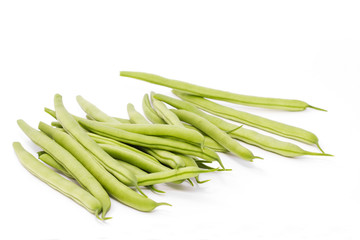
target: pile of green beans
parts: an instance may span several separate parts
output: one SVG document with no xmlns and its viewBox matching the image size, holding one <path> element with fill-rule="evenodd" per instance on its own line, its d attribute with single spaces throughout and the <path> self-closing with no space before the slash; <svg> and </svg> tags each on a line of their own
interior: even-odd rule
<svg viewBox="0 0 360 240">
<path fill-rule="evenodd" d="M 23 148 L 19 142 L 13 142 L 14 151 L 21 163 L 28 171 L 51 187 L 73 200 L 101 220 L 110 219 L 105 215 L 110 211 L 111 198 L 139 211 L 149 212 L 161 205 L 171 205 L 165 202 L 158 202 L 148 197 L 144 189 L 148 189 L 155 193 L 165 193 L 156 187 L 159 184 L 181 184 L 186 181 L 193 185 L 193 178 L 198 185 L 210 180 L 200 180 L 199 176 L 205 173 L 232 170 L 226 169 L 220 158 L 221 154 L 233 154 L 241 159 L 251 161 L 260 157 L 253 154 L 243 143 L 250 144 L 276 154 L 287 157 L 295 157 L 307 155 L 324 156 L 333 156 L 324 152 L 319 146 L 318 137 L 309 131 L 225 106 L 211 101 L 207 98 L 219 100 L 251 106 L 292 111 L 301 111 L 309 107 L 319 110 L 323 110 L 298 100 L 256 97 L 244 95 L 208 88 L 147 73 L 133 72 L 120 72 L 121 76 L 129 77 L 172 88 L 174 93 L 179 99 L 156 93 L 145 94 L 142 100 L 142 108 L 144 115 L 136 110 L 133 104 L 127 103 L 128 118 L 121 118 L 108 115 L 95 105 L 81 96 L 76 97 L 77 102 L 85 113 L 85 117 L 79 117 L 68 112 L 59 93 L 54 95 L 54 110 L 46 107 L 44 111 L 56 119 L 49 125 L 40 121 L 37 130 L 21 119 L 17 121 L 20 128 L 32 141 L 42 149 L 37 158 Z M 313 152 L 305 150 L 294 144 L 246 128 L 246 125 L 257 128 L 282 137 L 317 146 L 321 152 Z M 238 122 L 245 126 L 232 123 L 226 119 Z"/>
</svg>

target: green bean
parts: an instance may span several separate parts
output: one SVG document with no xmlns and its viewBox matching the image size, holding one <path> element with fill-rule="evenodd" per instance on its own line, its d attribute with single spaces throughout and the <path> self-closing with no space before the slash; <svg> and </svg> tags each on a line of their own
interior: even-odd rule
<svg viewBox="0 0 360 240">
<path fill-rule="evenodd" d="M 99 144 L 100 147 L 106 151 L 109 155 L 113 157 L 129 163 L 144 170 L 148 172 L 156 172 L 169 170 L 168 168 L 147 158 L 145 158 L 141 155 L 139 155 L 132 151 L 130 151 L 126 148 L 121 148 L 121 147 L 109 144 Z"/>
<path fill-rule="evenodd" d="M 96 143 L 101 144 L 107 144 L 117 146 L 121 148 L 127 148 L 128 150 L 133 152 L 137 154 L 137 155 L 141 155 L 141 157 L 152 161 L 156 163 L 160 163 L 157 159 L 148 154 L 145 153 L 137 148 L 131 146 L 110 138 L 98 135 L 98 134 L 88 132 L 88 134 Z"/>
<path fill-rule="evenodd" d="M 183 161 L 181 159 L 177 158 L 175 154 L 171 152 L 163 150 L 157 149 L 146 148 L 142 148 L 142 150 L 146 152 L 156 158 L 157 160 L 165 165 L 175 169 L 181 167 L 185 165 Z M 128 104 L 128 114 L 132 123 L 137 124 L 146 124 L 151 125 L 149 121 L 140 113 L 138 112 L 132 104 Z"/>
<path fill-rule="evenodd" d="M 35 144 L 39 146 L 45 151 L 49 154 L 69 172 L 76 180 L 80 184 L 86 189 L 96 198 L 101 202 L 102 206 L 102 218 L 105 218 L 105 215 L 110 208 L 110 199 L 107 193 L 97 180 L 76 158 L 65 149 L 42 132 L 36 130 L 29 126 L 26 122 L 22 120 L 18 120 L 17 122 L 19 126 L 22 130 Z"/>
<path fill-rule="evenodd" d="M 67 179 L 62 177 L 57 173 L 46 166 L 39 161 L 31 154 L 25 150 L 19 142 L 14 142 L 13 145 L 14 150 L 18 158 L 22 164 L 28 171 L 51 187 L 73 200 L 86 209 L 91 213 L 96 215 L 100 220 L 99 215 L 102 209 L 102 205 L 98 199 L 97 199 L 87 191 L 82 188 L 75 183 Z"/>
<path fill-rule="evenodd" d="M 194 113 L 184 110 L 172 110 L 179 118 L 181 120 L 190 124 L 204 132 L 211 137 L 221 145 L 228 150 L 241 158 L 245 160 L 251 161 L 255 158 L 260 158 L 253 155 L 251 151 L 241 145 L 227 134 L 209 121 L 202 117 Z"/>
<path fill-rule="evenodd" d="M 116 117 L 112 117 L 115 119 L 119 122 L 122 123 L 126 124 L 130 124 L 131 123 L 129 119 L 127 119 Z"/>
<path fill-rule="evenodd" d="M 177 116 L 168 109 L 164 103 L 152 97 L 153 93 L 151 93 L 151 98 L 154 109 L 159 116 L 168 124 L 178 126 L 184 127 L 182 123 Z"/>
<path fill-rule="evenodd" d="M 51 124 L 52 126 L 58 128 L 62 128 L 62 126 L 59 122 L 55 121 L 52 121 Z"/>
<path fill-rule="evenodd" d="M 96 157 L 103 166 L 119 180 L 124 183 L 130 183 L 134 186 L 137 186 L 137 180 L 135 176 L 130 172 L 126 169 L 120 168 L 115 159 L 114 159 L 103 150 L 92 138 L 88 136 L 86 131 L 82 128 L 72 115 L 67 111 L 63 104 L 61 95 L 55 94 L 54 101 L 56 116 L 57 119 L 66 131 L 71 135 Z M 93 122 L 95 121 L 88 120 L 87 121 Z M 78 119 L 79 121 L 82 119 Z"/>
<path fill-rule="evenodd" d="M 188 156 L 182 155 L 178 155 L 178 157 L 182 158 L 185 163 L 185 167 L 198 167 L 198 166 L 195 160 L 194 159 L 194 158 Z M 200 184 L 210 181 L 211 180 L 204 180 L 200 181 L 199 176 L 200 175 L 195 175 L 197 176 L 194 176 L 197 183 Z"/>
<path fill-rule="evenodd" d="M 300 128 L 292 126 L 272 120 L 252 114 L 241 111 L 236 110 L 229 107 L 218 104 L 200 97 L 189 95 L 174 91 L 174 94 L 182 99 L 191 103 L 206 111 L 216 115 L 222 117 L 254 127 L 259 129 L 285 137 L 299 141 L 309 144 L 315 144 L 321 149 L 318 143 L 318 139 L 316 135 L 310 132 Z"/>
<path fill-rule="evenodd" d="M 141 148 L 143 151 L 149 154 L 158 160 L 158 161 L 167 166 L 174 169 L 184 167 L 185 165 L 183 162 L 183 160 L 175 154 L 171 152 L 167 151 L 159 150 L 148 148 Z"/>
<path fill-rule="evenodd" d="M 159 124 L 126 124 L 116 123 L 104 122 L 100 122 L 102 125 L 119 129 L 134 133 L 136 133 L 151 136 L 157 136 L 169 138 L 182 141 L 191 143 L 192 144 L 199 145 L 203 144 L 204 140 L 204 136 L 199 132 L 192 129 L 186 128 L 182 126 L 171 125 Z"/>
<path fill-rule="evenodd" d="M 67 171 L 64 167 L 55 160 L 52 156 L 48 154 L 44 151 L 40 152 L 38 152 L 38 158 L 45 163 L 55 169 L 59 172 L 66 176 L 66 177 L 71 178 L 73 179 L 74 177 L 69 173 Z"/>
<path fill-rule="evenodd" d="M 195 177 L 201 173 L 216 171 L 218 169 L 211 170 L 207 170 L 201 169 L 197 167 L 183 167 L 185 168 L 180 168 L 161 172 L 153 173 L 145 175 L 138 176 L 138 181 L 139 185 L 144 186 L 157 184 L 162 183 L 166 183 L 175 181 L 179 180 L 188 179 L 192 177 Z"/>
<path fill-rule="evenodd" d="M 219 156 L 215 152 L 211 150 L 206 148 L 202 150 L 201 148 L 194 145 L 179 141 L 152 136 L 143 135 L 135 133 L 128 132 L 120 129 L 106 126 L 98 122 L 83 119 L 78 121 L 84 128 L 90 131 L 106 137 L 112 138 L 119 141 L 133 145 L 151 148 L 160 149 L 177 152 L 185 154 L 197 156 L 201 158 L 211 160 L 215 160 L 221 163 Z"/>
<path fill-rule="evenodd" d="M 88 115 L 93 119 L 97 121 L 104 122 L 112 122 L 119 123 L 117 120 L 111 117 L 106 114 L 93 104 L 88 101 L 81 96 L 79 94 L 76 98 L 78 103 L 80 106 L 84 111 Z"/>
<path fill-rule="evenodd" d="M 291 111 L 301 111 L 306 109 L 307 107 L 312 108 L 319 110 L 325 111 L 327 110 L 322 109 L 312 106 L 305 102 L 299 100 L 272 98 L 251 96 L 238 94 L 220 90 L 213 89 L 196 85 L 181 81 L 168 79 L 157 75 L 139 72 L 120 71 L 120 76 L 123 76 L 137 79 L 164 86 L 200 96 L 244 105 L 266 108 L 279 109 Z"/>
<path fill-rule="evenodd" d="M 130 121 L 133 124 L 150 124 L 148 120 L 140 113 L 137 111 L 136 110 L 133 104 L 129 103 L 127 105 L 127 110 Z"/>
<path fill-rule="evenodd" d="M 259 147 L 265 150 L 270 151 L 283 156 L 290 157 L 294 157 L 306 155 L 312 155 L 329 156 L 329 154 L 316 153 L 307 151 L 301 148 L 294 144 L 287 142 L 281 141 L 277 139 L 270 136 L 264 135 L 252 130 L 243 127 L 230 133 L 230 136 L 239 140 L 255 146 Z M 195 113 L 201 116 L 214 124 L 224 131 L 230 131 L 238 127 L 238 126 L 229 122 L 223 120 L 223 119 L 207 114 L 200 110 L 194 105 L 188 102 L 187 102 L 167 96 L 160 94 L 155 94 L 154 97 L 176 108 L 181 109 L 187 110 L 191 112 Z"/>
<path fill-rule="evenodd" d="M 167 123 L 160 117 L 158 115 L 154 109 L 153 108 L 149 99 L 149 95 L 147 94 L 145 94 L 143 98 L 142 107 L 145 115 L 152 123 L 165 124 Z"/>
<path fill-rule="evenodd" d="M 72 137 L 70 135 L 55 128 L 53 128 L 43 123 L 39 123 L 39 128 L 44 132 L 50 136 L 76 157 L 90 172 L 101 184 L 105 188 L 107 192 L 117 200 L 122 203 L 129 206 L 141 211 L 152 211 L 156 207 L 163 204 L 161 203 L 157 203 L 150 199 L 144 196 L 140 195 L 131 189 L 126 186 L 104 168 L 99 162 L 94 155 L 87 150 L 78 142 Z M 133 173 L 128 168 L 123 166 L 120 162 L 116 160 L 117 164 L 128 171 L 128 172 Z"/>
</svg>

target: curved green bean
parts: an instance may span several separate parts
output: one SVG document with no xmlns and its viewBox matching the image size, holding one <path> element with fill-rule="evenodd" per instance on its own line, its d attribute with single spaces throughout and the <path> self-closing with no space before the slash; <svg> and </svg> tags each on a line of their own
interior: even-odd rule
<svg viewBox="0 0 360 240">
<path fill-rule="evenodd" d="M 137 180 L 135 176 L 130 172 L 126 169 L 119 167 L 115 160 L 102 149 L 92 138 L 88 136 L 86 131 L 82 128 L 76 120 L 66 109 L 63 104 L 61 95 L 56 94 L 54 98 L 55 111 L 57 119 L 66 131 L 71 135 L 96 157 L 102 165 L 118 179 L 123 182 L 128 183 L 132 183 L 133 186 L 137 186 Z M 96 121 L 86 120 L 89 121 L 94 122 Z M 80 121 L 82 119 L 77 119 Z"/>
<path fill-rule="evenodd" d="M 87 191 L 82 188 L 73 182 L 67 179 L 62 177 L 57 173 L 46 166 L 39 161 L 31 154 L 25 150 L 19 142 L 14 142 L 13 145 L 14 150 L 18 158 L 22 164 L 28 171 L 51 187 L 73 200 L 86 209 L 91 213 L 96 215 L 100 220 L 99 215 L 102 209 L 102 205 L 98 199 L 97 199 Z"/>
<path fill-rule="evenodd" d="M 81 96 L 79 94 L 76 98 L 77 101 L 80 106 L 84 111 L 88 115 L 93 119 L 97 121 L 104 122 L 110 122 L 119 123 L 119 121 L 108 115 L 102 111 L 96 106 L 85 99 Z"/>
<path fill-rule="evenodd" d="M 151 99 L 153 107 L 156 112 L 167 124 L 183 127 L 183 125 L 182 123 L 176 115 L 168 109 L 164 103 L 158 100 L 153 98 L 153 94 L 155 93 L 151 93 Z"/>
<path fill-rule="evenodd" d="M 281 141 L 277 139 L 270 136 L 264 135 L 252 130 L 243 127 L 230 133 L 230 136 L 244 142 L 261 148 L 265 150 L 270 151 L 277 154 L 288 157 L 294 157 L 306 155 L 310 155 L 329 156 L 329 154 L 318 153 L 307 151 L 294 144 L 287 142 Z M 208 120 L 221 129 L 226 132 L 230 131 L 238 127 L 237 125 L 233 124 L 215 116 L 210 115 L 200 110 L 194 105 L 190 103 L 164 95 L 160 94 L 155 94 L 154 97 L 174 107 L 179 109 L 183 109 L 197 114 Z"/>
<path fill-rule="evenodd" d="M 40 152 L 38 152 L 38 158 L 45 163 L 55 169 L 62 174 L 69 178 L 75 179 L 74 178 L 69 172 L 68 174 L 67 170 L 60 164 L 50 155 L 44 151 Z"/>
<path fill-rule="evenodd" d="M 282 123 L 262 117 L 256 115 L 241 111 L 225 106 L 216 103 L 206 99 L 199 97 L 182 93 L 177 91 L 172 91 L 175 95 L 184 100 L 189 102 L 206 111 L 221 117 L 254 127 L 259 129 L 285 137 L 299 141 L 309 144 L 315 144 L 321 149 L 318 143 L 318 139 L 316 135 L 304 129 Z"/>
<path fill-rule="evenodd" d="M 152 123 L 165 124 L 167 124 L 166 123 L 157 113 L 153 108 L 149 99 L 149 95 L 147 94 L 145 94 L 143 98 L 142 105 L 143 110 L 145 115 Z"/>
<path fill-rule="evenodd" d="M 156 172 L 169 170 L 169 168 L 165 167 L 165 166 L 143 157 L 142 155 L 139 155 L 132 151 L 130 151 L 126 148 L 121 148 L 121 147 L 109 144 L 99 144 L 99 146 L 105 150 L 109 155 L 117 159 L 120 159 L 135 166 L 148 172 Z"/>
<path fill-rule="evenodd" d="M 35 144 L 39 146 L 45 151 L 49 154 L 71 174 L 76 180 L 80 184 L 86 189 L 96 198 L 101 202 L 102 206 L 102 218 L 104 218 L 111 205 L 109 197 L 107 193 L 98 181 L 77 159 L 65 149 L 42 132 L 32 128 L 26 122 L 22 120 L 18 120 L 17 122 L 19 126 L 22 130 Z"/>
<path fill-rule="evenodd" d="M 190 124 L 204 132 L 216 141 L 225 148 L 236 155 L 245 160 L 251 161 L 255 158 L 260 158 L 253 155 L 251 151 L 239 144 L 235 139 L 231 138 L 228 134 L 223 131 L 206 119 L 194 113 L 190 112 L 186 110 L 172 110 L 179 118 L 181 120 Z"/>
<path fill-rule="evenodd" d="M 304 101 L 288 99 L 261 97 L 251 96 L 233 93 L 229 92 L 200 86 L 181 81 L 166 78 L 156 75 L 147 73 L 137 72 L 121 71 L 120 76 L 128 77 L 141 80 L 175 89 L 196 95 L 209 98 L 230 102 L 245 105 L 257 107 L 277 109 L 292 111 L 301 111 L 306 109 L 307 107 L 312 108 L 319 110 L 325 111 L 325 110 L 310 105 Z"/>
<path fill-rule="evenodd" d="M 158 206 L 163 204 L 157 203 L 150 199 L 144 196 L 140 195 L 125 185 L 103 167 L 98 161 L 94 155 L 84 148 L 81 144 L 68 134 L 57 129 L 47 125 L 44 123 L 39 123 L 39 129 L 40 129 L 51 137 L 62 146 L 66 149 L 77 158 L 101 184 L 106 190 L 110 195 L 120 202 L 126 205 L 134 208 L 141 211 L 151 211 Z M 118 161 L 116 160 L 117 164 L 128 171 L 132 173 L 130 170 Z M 138 190 L 142 193 L 140 189 Z"/>
</svg>

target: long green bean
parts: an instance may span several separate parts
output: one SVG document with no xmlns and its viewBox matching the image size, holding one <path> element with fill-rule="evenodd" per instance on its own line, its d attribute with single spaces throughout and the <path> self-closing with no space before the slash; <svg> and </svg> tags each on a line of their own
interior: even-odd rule
<svg viewBox="0 0 360 240">
<path fill-rule="evenodd" d="M 317 136 L 309 131 L 297 127 L 282 123 L 269 119 L 245 112 L 241 111 L 225 106 L 216 103 L 206 99 L 192 95 L 184 94 L 177 91 L 172 91 L 175 95 L 184 100 L 189 102 L 206 111 L 221 117 L 254 127 L 259 129 L 285 137 L 299 141 L 309 144 L 315 144 L 321 149 L 319 145 Z"/>
<path fill-rule="evenodd" d="M 175 89 L 196 95 L 200 96 L 234 103 L 251 106 L 257 107 L 279 109 L 291 111 L 301 111 L 306 109 L 307 107 L 312 108 L 319 110 L 325 111 L 325 110 L 312 106 L 305 102 L 298 100 L 284 99 L 276 98 L 260 97 L 243 95 L 215 89 L 200 86 L 181 81 L 168 79 L 157 75 L 146 73 L 139 72 L 121 71 L 120 76 L 128 77 L 141 80 Z"/>
<path fill-rule="evenodd" d="M 14 142 L 13 145 L 14 150 L 18 158 L 22 164 L 28 171 L 51 187 L 58 191 L 64 195 L 70 198 L 86 209 L 91 213 L 95 214 L 99 218 L 99 214 L 102 209 L 102 205 L 98 199 L 97 199 L 87 191 L 68 179 L 62 177 L 57 173 L 46 166 L 39 161 L 31 154 L 25 150 L 19 142 Z"/>
<path fill-rule="evenodd" d="M 137 186 L 137 180 L 135 176 L 130 172 L 126 169 L 119 167 L 115 160 L 102 149 L 92 138 L 88 136 L 86 131 L 82 128 L 72 115 L 68 112 L 63 104 L 61 95 L 55 94 L 54 101 L 56 116 L 57 119 L 66 131 L 71 135 L 79 142 L 98 159 L 101 164 L 118 179 L 123 182 L 130 183 L 134 186 Z M 95 121 L 87 120 L 93 122 Z"/>
<path fill-rule="evenodd" d="M 152 148 L 158 149 L 162 149 L 181 153 L 200 157 L 200 158 L 218 161 L 220 165 L 222 164 L 220 159 L 218 155 L 213 151 L 206 148 L 202 149 L 194 145 L 179 141 L 152 136 L 143 135 L 135 133 L 128 132 L 117 128 L 109 127 L 99 123 L 89 120 L 83 119 L 78 121 L 83 127 L 93 132 L 103 136 L 112 138 L 116 140 L 121 141 L 133 145 Z"/>
<path fill-rule="evenodd" d="M 42 132 L 39 131 L 29 126 L 26 122 L 22 120 L 18 120 L 17 122 L 19 126 L 22 130 L 35 144 L 39 146 L 45 151 L 49 154 L 71 174 L 76 180 L 80 184 L 86 189 L 95 197 L 101 202 L 102 206 L 102 218 L 105 218 L 105 215 L 110 208 L 111 204 L 110 199 L 107 193 L 98 181 L 77 159 L 65 149 Z"/>
<path fill-rule="evenodd" d="M 275 153 L 283 156 L 290 157 L 294 157 L 306 155 L 313 155 L 328 156 L 328 154 L 318 153 L 307 151 L 294 144 L 287 142 L 281 141 L 277 139 L 270 136 L 264 135 L 252 130 L 243 127 L 229 133 L 232 137 L 247 143 Z M 237 128 L 238 126 L 222 119 L 208 114 L 200 110 L 194 105 L 190 103 L 164 95 L 160 94 L 155 94 L 154 97 L 174 107 L 179 109 L 183 109 L 197 114 L 201 116 L 214 124 L 224 131 L 227 132 Z"/>
</svg>

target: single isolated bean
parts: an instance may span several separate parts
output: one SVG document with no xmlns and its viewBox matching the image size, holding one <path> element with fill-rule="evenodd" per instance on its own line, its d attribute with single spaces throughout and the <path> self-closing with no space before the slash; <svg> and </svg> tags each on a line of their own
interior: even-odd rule
<svg viewBox="0 0 360 240">
<path fill-rule="evenodd" d="M 86 189 L 96 198 L 101 202 L 102 206 L 102 218 L 105 218 L 105 215 L 110 208 L 111 204 L 110 199 L 107 193 L 101 185 L 93 175 L 71 154 L 65 149 L 45 134 L 29 126 L 26 122 L 22 120 L 18 120 L 17 122 L 19 126 L 22 130 L 34 143 L 40 147 L 50 155 L 76 179 L 76 181 Z"/>
<path fill-rule="evenodd" d="M 264 135 L 255 131 L 243 127 L 234 131 L 231 131 L 239 127 L 237 125 L 233 124 L 213 115 L 207 114 L 199 109 L 194 105 L 190 103 L 164 95 L 160 94 L 155 94 L 154 97 L 178 109 L 183 109 L 197 114 L 208 120 L 221 129 L 226 132 L 231 132 L 230 136 L 234 138 L 244 142 L 261 148 L 265 150 L 270 151 L 277 154 L 288 157 L 295 157 L 299 156 L 308 155 L 331 156 L 328 154 L 318 153 L 307 151 L 294 144 L 287 142 L 282 141 L 277 139 L 270 136 Z"/>
<path fill-rule="evenodd" d="M 155 84 L 165 86 L 170 88 L 175 89 L 203 97 L 225 101 L 244 105 L 258 107 L 276 109 L 286 110 L 291 111 L 304 111 L 307 107 L 312 108 L 319 110 L 325 111 L 325 110 L 310 105 L 304 101 L 288 99 L 261 97 L 251 96 L 234 93 L 200 86 L 182 81 L 174 80 L 166 78 L 156 75 L 147 73 L 139 72 L 121 71 L 120 76 L 128 77 L 141 80 Z"/>
<path fill-rule="evenodd" d="M 96 217 L 100 219 L 99 214 L 102 209 L 102 205 L 98 199 L 97 199 L 87 191 L 75 183 L 61 176 L 57 173 L 39 161 L 31 154 L 25 150 L 19 142 L 14 142 L 13 145 L 14 150 L 18 158 L 22 164 L 28 171 L 51 187 L 73 200 L 77 203 L 82 206 L 86 209 L 91 213 L 96 215 Z"/>
</svg>

